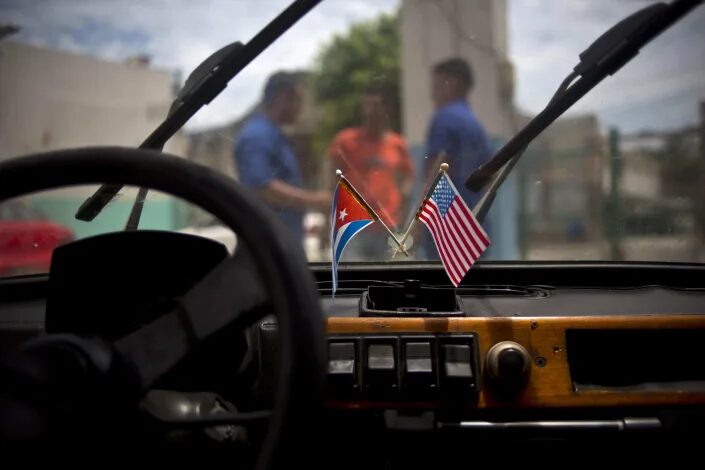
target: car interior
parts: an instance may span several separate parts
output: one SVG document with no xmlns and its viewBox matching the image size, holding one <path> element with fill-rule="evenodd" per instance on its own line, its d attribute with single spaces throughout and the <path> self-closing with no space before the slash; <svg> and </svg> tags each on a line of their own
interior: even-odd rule
<svg viewBox="0 0 705 470">
<path fill-rule="evenodd" d="M 137 225 L 149 191 L 171 195 L 199 208 L 237 235 L 235 250 L 198 234 L 135 228 L 70 239 L 53 249 L 49 272 L 0 278 L 0 445 L 5 449 L 105 450 L 116 455 L 136 449 L 174 454 L 223 455 L 241 468 L 461 468 L 480 462 L 492 465 L 596 462 L 646 465 L 654 459 L 699 459 L 705 428 L 705 264 L 693 261 L 557 260 L 480 260 L 458 286 L 452 286 L 440 261 L 404 260 L 312 264 L 256 193 L 218 171 L 161 150 L 168 139 L 202 107 L 212 101 L 242 69 L 320 2 L 296 0 L 247 43 L 236 42 L 218 50 L 192 72 L 172 103 L 166 118 L 139 147 L 93 146 L 40 152 L 0 161 L 0 202 L 66 186 L 102 184 L 77 210 L 76 218 L 91 221 L 124 187 L 141 188 L 129 217 Z M 486 194 L 475 214 L 481 220 L 527 146 L 580 98 L 635 57 L 640 49 L 699 7 L 700 1 L 676 0 L 632 7 L 635 11 L 590 44 L 549 103 L 500 148 L 489 162 L 456 183 Z"/>
</svg>

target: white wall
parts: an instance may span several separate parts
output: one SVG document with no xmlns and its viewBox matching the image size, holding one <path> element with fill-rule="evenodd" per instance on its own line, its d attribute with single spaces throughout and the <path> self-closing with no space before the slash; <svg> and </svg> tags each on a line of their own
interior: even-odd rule
<svg viewBox="0 0 705 470">
<path fill-rule="evenodd" d="M 513 97 L 513 69 L 508 59 L 507 16 L 506 0 L 403 0 L 400 13 L 400 29 L 402 49 L 402 120 L 404 133 L 410 147 L 419 159 L 425 147 L 427 128 L 434 111 L 431 95 L 431 73 L 434 64 L 451 57 L 463 57 L 470 63 L 474 73 L 475 85 L 470 97 L 470 104 L 491 139 L 505 140 L 515 133 Z M 496 259 L 516 259 L 518 255 L 516 204 L 516 178 L 509 178 L 504 184 L 488 216 L 495 234 L 489 256 Z M 426 189 L 417 184 L 415 200 L 419 198 L 419 192 Z"/>
<path fill-rule="evenodd" d="M 475 88 L 470 97 L 471 106 L 491 136 L 507 138 L 513 134 L 513 72 L 507 57 L 507 13 L 505 0 L 403 0 L 400 19 L 402 47 L 402 68 L 403 122 L 405 135 L 412 146 L 422 144 L 425 140 L 428 123 L 434 109 L 430 95 L 431 68 L 438 62 L 453 56 L 459 56 L 469 60 L 475 75 Z"/>
<path fill-rule="evenodd" d="M 165 117 L 172 98 L 172 77 L 170 72 L 104 61 L 86 56 L 6 41 L 0 43 L 0 151 L 0 160 L 29 153 L 86 145 L 118 145 L 137 146 Z M 179 135 L 165 149 L 178 154 L 185 155 L 185 140 Z"/>
<path fill-rule="evenodd" d="M 137 65 L 110 62 L 83 55 L 7 41 L 0 41 L 0 161 L 25 154 L 91 145 L 115 145 L 136 147 L 151 133 L 166 116 L 173 94 L 173 78 L 170 72 Z M 85 185 L 39 193 L 29 198 L 31 204 L 42 210 L 52 219 L 73 229 L 78 237 L 122 229 L 136 192 L 135 188 L 126 188 L 103 213 L 91 223 L 79 222 L 72 217 L 82 201 L 98 187 Z M 172 199 L 151 191 L 140 226 L 167 229 L 174 227 L 175 207 Z M 182 156 L 186 155 L 186 137 L 179 132 L 166 146 L 165 151 Z"/>
</svg>

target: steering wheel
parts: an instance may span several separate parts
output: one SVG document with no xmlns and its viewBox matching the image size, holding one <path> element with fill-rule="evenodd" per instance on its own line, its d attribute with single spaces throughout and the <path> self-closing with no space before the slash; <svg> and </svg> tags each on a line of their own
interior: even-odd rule
<svg viewBox="0 0 705 470">
<path fill-rule="evenodd" d="M 0 163 L 0 201 L 33 192 L 71 185 L 109 183 L 147 187 L 179 197 L 208 211 L 239 235 L 239 241 L 248 248 L 247 254 L 230 257 L 215 268 L 183 297 L 178 308 L 108 346 L 98 341 L 66 335 L 47 335 L 28 344 L 14 363 L 34 388 L 30 392 L 54 391 L 57 384 L 75 379 L 103 400 L 116 400 L 117 407 L 137 407 L 139 400 L 157 380 L 205 339 L 225 327 L 246 326 L 270 312 L 276 316 L 279 325 L 280 353 L 273 410 L 256 468 L 272 468 L 297 456 L 311 457 L 304 447 L 316 441 L 309 435 L 322 400 L 325 356 L 323 319 L 317 293 L 302 250 L 259 201 L 226 176 L 185 159 L 149 150 L 114 147 L 96 147 L 57 151 L 27 156 Z M 22 365 L 38 357 L 53 359 L 38 366 L 35 362 L 22 370 Z M 66 355 L 74 357 L 69 368 L 55 358 Z M 247 413 L 243 413 L 242 422 L 248 421 Z M 9 383 L 6 375 L 1 383 Z"/>
</svg>

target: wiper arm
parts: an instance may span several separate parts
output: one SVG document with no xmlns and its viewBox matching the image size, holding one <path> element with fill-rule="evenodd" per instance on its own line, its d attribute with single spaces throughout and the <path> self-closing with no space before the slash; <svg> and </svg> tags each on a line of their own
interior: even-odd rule
<svg viewBox="0 0 705 470">
<path fill-rule="evenodd" d="M 702 2 L 704 0 L 676 0 L 670 4 L 660 3 L 643 8 L 618 23 L 602 35 L 580 54 L 580 61 L 564 81 L 546 107 L 528 123 L 496 153 L 492 159 L 472 173 L 465 183 L 466 187 L 473 191 L 480 191 L 497 174 L 494 180 L 474 209 L 475 216 L 481 221 L 489 210 L 498 189 L 531 141 L 543 131 L 570 107 L 607 76 L 613 74 L 639 53 L 640 49 Z"/>
<path fill-rule="evenodd" d="M 228 45 L 213 54 L 204 61 L 190 74 L 183 87 L 173 102 L 166 118 L 146 139 L 139 147 L 143 148 L 161 150 L 170 138 L 203 106 L 209 103 L 226 88 L 228 82 L 293 25 L 322 0 L 295 0 L 245 45 L 237 42 Z M 107 184 L 102 186 L 80 206 L 75 216 L 79 220 L 92 221 L 118 193 L 122 189 L 122 185 Z M 141 188 L 128 223 L 128 228 L 136 228 L 147 191 Z"/>
</svg>

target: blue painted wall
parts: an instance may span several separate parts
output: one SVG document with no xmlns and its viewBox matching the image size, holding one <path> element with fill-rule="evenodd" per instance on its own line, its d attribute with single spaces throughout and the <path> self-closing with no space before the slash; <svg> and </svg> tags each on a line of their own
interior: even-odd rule
<svg viewBox="0 0 705 470">
<path fill-rule="evenodd" d="M 77 221 L 74 216 L 77 209 L 83 201 L 84 197 L 73 197 L 53 196 L 49 193 L 31 196 L 28 200 L 30 206 L 40 210 L 51 220 L 72 229 L 77 239 L 103 233 L 118 231 L 123 229 L 130 213 L 133 201 L 132 197 L 119 198 L 109 204 L 101 214 L 91 222 Z M 184 212 L 182 208 L 185 204 L 172 198 L 160 197 L 156 198 L 148 198 L 143 210 L 139 229 L 175 230 L 183 227 L 185 222 Z"/>
</svg>

